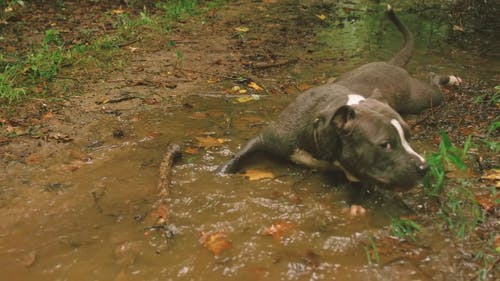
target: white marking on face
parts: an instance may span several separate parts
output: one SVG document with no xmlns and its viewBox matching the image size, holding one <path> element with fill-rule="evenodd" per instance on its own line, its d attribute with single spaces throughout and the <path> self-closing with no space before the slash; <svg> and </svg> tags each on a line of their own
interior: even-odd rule
<svg viewBox="0 0 500 281">
<path fill-rule="evenodd" d="M 448 85 L 460 85 L 462 83 L 462 79 L 459 77 L 452 75 L 451 76 L 450 74 L 449 79 Z"/>
<path fill-rule="evenodd" d="M 349 93 L 348 98 L 346 105 L 351 105 L 358 104 L 366 99 L 362 96 L 357 94 L 350 94 Z"/>
<path fill-rule="evenodd" d="M 420 155 L 414 151 L 405 138 L 403 129 L 400 123 L 400 122 L 395 119 L 392 119 L 390 122 L 396 129 L 399 135 L 403 147 L 408 153 L 413 155 L 417 157 L 420 161 L 424 163 L 426 162 L 424 158 Z"/>
</svg>

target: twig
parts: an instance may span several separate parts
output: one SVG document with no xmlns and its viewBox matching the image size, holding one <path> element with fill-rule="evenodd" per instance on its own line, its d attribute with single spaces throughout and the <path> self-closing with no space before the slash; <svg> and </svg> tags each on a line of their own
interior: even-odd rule
<svg viewBox="0 0 500 281">
<path fill-rule="evenodd" d="M 133 44 L 139 41 L 140 40 L 136 39 L 131 41 L 123 43 L 116 45 L 120 48 L 125 47 Z"/>
<path fill-rule="evenodd" d="M 411 130 L 412 129 L 421 124 L 425 121 L 431 116 L 433 116 L 435 111 L 441 109 L 443 106 L 444 108 L 445 103 L 442 103 L 442 104 L 436 107 L 432 108 L 428 114 L 411 126 Z"/>
<path fill-rule="evenodd" d="M 252 68 L 257 69 L 264 69 L 276 67 L 281 67 L 290 64 L 296 63 L 299 60 L 297 59 L 292 59 L 284 61 L 274 63 L 266 64 L 259 64 L 251 65 Z"/>
<path fill-rule="evenodd" d="M 171 171 L 175 160 L 180 156 L 181 152 L 181 148 L 178 144 L 172 143 L 168 147 L 162 162 L 161 163 L 159 172 L 160 176 L 157 188 L 158 193 L 160 198 L 164 198 L 168 195 L 171 183 Z"/>
</svg>

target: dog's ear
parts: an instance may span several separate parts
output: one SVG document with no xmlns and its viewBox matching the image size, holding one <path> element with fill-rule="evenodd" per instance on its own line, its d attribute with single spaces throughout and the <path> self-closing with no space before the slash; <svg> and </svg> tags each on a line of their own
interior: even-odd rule
<svg viewBox="0 0 500 281">
<path fill-rule="evenodd" d="M 339 108 L 334 114 L 329 123 L 337 129 L 343 131 L 348 131 L 351 129 L 353 121 L 354 120 L 356 115 L 354 110 L 351 106 L 347 105 L 344 105 Z"/>
</svg>

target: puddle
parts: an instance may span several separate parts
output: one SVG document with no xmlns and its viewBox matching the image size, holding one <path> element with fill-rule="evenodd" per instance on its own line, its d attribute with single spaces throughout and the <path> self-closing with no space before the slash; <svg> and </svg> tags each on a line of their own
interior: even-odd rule
<svg viewBox="0 0 500 281">
<path fill-rule="evenodd" d="M 249 164 L 254 168 L 271 171 L 277 178 L 251 181 L 241 175 L 215 176 L 212 170 L 229 157 L 229 153 L 259 130 L 259 125 L 289 102 L 290 97 L 268 96 L 254 103 L 238 104 L 231 98 L 205 98 L 193 96 L 182 100 L 183 106 L 170 111 L 156 110 L 126 121 L 125 131 L 134 131 L 132 135 L 118 139 L 109 134 L 101 140 L 100 146 L 80 146 L 90 160 L 75 171 L 70 172 L 50 162 L 37 173 L 25 174 L 24 184 L 7 211 L 1 214 L 1 219 L 9 228 L 3 229 L 0 244 L 0 262 L 7 266 L 2 270 L 16 281 L 34 278 L 38 280 L 108 280 L 124 276 L 137 280 L 213 280 L 221 278 L 252 280 L 267 278 L 271 280 L 302 280 L 318 278 L 352 278 L 368 271 L 364 256 L 369 238 L 386 230 L 391 217 L 407 213 L 393 198 L 375 197 L 369 208 L 369 216 L 353 219 L 347 212 L 347 188 L 344 184 L 337 185 L 323 176 L 286 163 L 277 163 L 270 159 Z M 193 137 L 209 134 L 221 139 L 228 130 L 232 132 L 233 138 L 219 147 L 203 149 L 192 155 L 186 154 L 174 168 L 172 189 L 168 202 L 170 209 L 169 228 L 173 236 L 168 240 L 154 234 L 144 235 L 148 226 L 142 219 L 157 199 L 155 192 L 158 176 L 158 167 L 168 142 L 175 142 L 194 147 L 197 142 Z M 216 257 L 199 242 L 202 231 L 208 233 L 224 230 L 233 246 Z M 278 222 L 286 222 L 292 225 L 290 233 L 277 240 L 264 232 Z M 96 132 L 113 131 L 114 127 L 99 127 Z M 225 122 L 229 118 L 233 125 L 229 130 Z M 17 223 L 9 223 L 11 217 Z"/>
</svg>

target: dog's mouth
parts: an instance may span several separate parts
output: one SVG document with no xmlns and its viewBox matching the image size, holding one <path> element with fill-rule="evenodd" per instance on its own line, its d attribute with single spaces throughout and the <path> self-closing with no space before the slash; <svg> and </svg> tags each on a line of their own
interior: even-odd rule
<svg viewBox="0 0 500 281">
<path fill-rule="evenodd" d="M 374 178 L 378 186 L 384 189 L 396 192 L 404 192 L 409 190 L 415 187 L 416 183 L 395 183 L 391 182 L 388 178 L 384 177 L 376 177 Z"/>
</svg>

